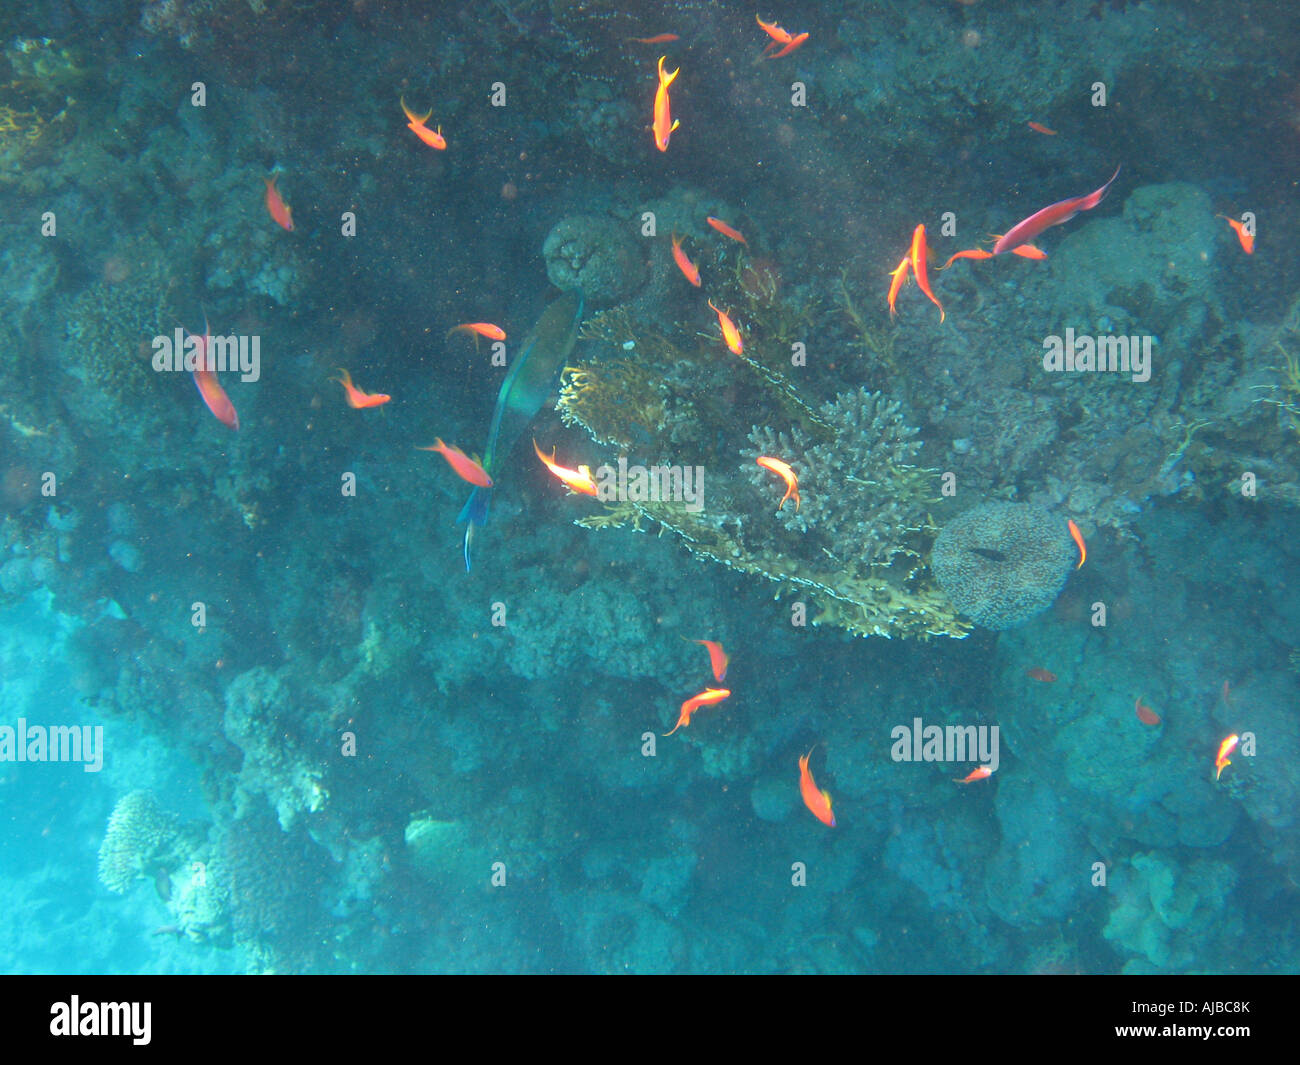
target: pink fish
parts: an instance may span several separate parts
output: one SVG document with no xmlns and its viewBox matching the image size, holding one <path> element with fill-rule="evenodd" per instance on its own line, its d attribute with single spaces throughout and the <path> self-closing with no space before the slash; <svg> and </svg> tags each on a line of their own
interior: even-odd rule
<svg viewBox="0 0 1300 1065">
<path fill-rule="evenodd" d="M 197 388 L 206 405 L 215 417 L 224 424 L 237 431 L 239 427 L 238 415 L 231 401 L 219 382 L 209 360 L 210 330 L 205 317 L 205 331 L 203 337 L 199 338 L 187 333 L 190 338 L 198 342 L 200 346 L 199 365 L 192 373 Z"/>
<path fill-rule="evenodd" d="M 1101 201 L 1121 169 L 1117 166 L 1115 173 L 1102 187 L 1087 195 L 1063 200 L 1040 210 L 1014 226 L 998 239 L 992 250 L 995 256 L 1028 243 L 1046 229 L 1063 223 L 1075 216 L 1078 212 L 1095 208 Z"/>
</svg>

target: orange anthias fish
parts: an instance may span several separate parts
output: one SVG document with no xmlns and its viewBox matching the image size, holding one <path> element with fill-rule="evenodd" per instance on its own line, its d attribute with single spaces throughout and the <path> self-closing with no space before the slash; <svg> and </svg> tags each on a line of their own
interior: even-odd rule
<svg viewBox="0 0 1300 1065">
<path fill-rule="evenodd" d="M 713 229 L 725 236 L 740 243 L 747 245 L 747 240 L 740 232 L 724 221 L 713 216 L 707 216 L 706 221 Z"/>
<path fill-rule="evenodd" d="M 487 488 L 493 487 L 493 481 L 481 464 L 468 457 L 458 447 L 445 445 L 439 437 L 434 446 L 420 446 L 418 450 L 435 451 L 440 453 L 462 479 L 476 486 Z"/>
<path fill-rule="evenodd" d="M 729 657 L 720 642 L 710 640 L 698 639 L 692 641 L 705 647 L 709 653 L 711 668 L 716 681 L 720 683 L 725 681 L 729 661 Z"/>
<path fill-rule="evenodd" d="M 1157 714 L 1148 706 L 1143 703 L 1142 696 L 1135 701 L 1135 710 L 1137 718 L 1144 724 L 1150 726 L 1155 726 L 1161 724 L 1161 717 Z"/>
<path fill-rule="evenodd" d="M 1049 670 L 1039 667 L 1035 667 L 1026 671 L 1026 676 L 1032 679 L 1042 682 L 1051 683 L 1057 681 L 1057 676 Z"/>
<path fill-rule="evenodd" d="M 688 281 L 695 287 L 701 287 L 700 273 L 696 264 L 692 263 L 681 248 L 680 240 L 674 230 L 672 237 L 672 256 L 676 264 Z"/>
<path fill-rule="evenodd" d="M 809 766 L 812 750 L 799 758 L 800 779 L 800 794 L 806 806 L 818 820 L 829 827 L 836 827 L 836 821 L 833 814 L 831 797 L 828 791 L 818 789 Z"/>
<path fill-rule="evenodd" d="M 347 369 L 339 367 L 340 377 L 330 379 L 341 384 L 344 389 L 346 400 L 349 406 L 355 409 L 364 409 L 378 406 L 388 403 L 391 397 L 385 394 L 367 394 L 354 385 Z"/>
<path fill-rule="evenodd" d="M 809 33 L 804 32 L 792 37 L 790 41 L 780 51 L 774 52 L 766 58 L 773 59 L 778 59 L 787 56 L 800 47 L 809 39 Z"/>
<path fill-rule="evenodd" d="M 1080 569 L 1086 560 L 1086 545 L 1080 529 L 1072 519 L 1067 519 L 1068 528 L 1071 536 L 1080 551 L 1080 558 L 1075 570 Z"/>
<path fill-rule="evenodd" d="M 768 46 L 770 48 L 777 44 L 790 44 L 794 39 L 792 35 L 774 22 L 765 22 L 756 13 L 756 22 L 768 35 L 772 39 Z"/>
<path fill-rule="evenodd" d="M 447 143 L 441 132 L 441 125 L 436 130 L 430 130 L 426 124 L 432 113 L 432 108 L 423 116 L 418 116 L 405 104 L 403 96 L 400 101 L 404 113 L 408 119 L 408 128 L 412 130 L 423 143 L 437 150 L 446 150 Z"/>
<path fill-rule="evenodd" d="M 729 350 L 734 354 L 739 355 L 743 354 L 743 343 L 740 332 L 729 315 L 718 308 L 709 299 L 708 304 L 717 314 L 724 341 Z"/>
<path fill-rule="evenodd" d="M 914 231 L 910 252 L 910 263 L 912 271 L 922 292 L 939 308 L 941 315 L 941 324 L 944 320 L 945 316 L 942 306 L 933 293 L 928 282 L 926 263 L 927 249 L 925 235 L 925 227 L 921 223 Z"/>
<path fill-rule="evenodd" d="M 891 272 L 892 280 L 888 295 L 888 302 L 891 318 L 896 317 L 896 298 L 907 280 L 910 263 L 910 256 L 905 256 L 896 269 Z"/>
<path fill-rule="evenodd" d="M 995 257 L 991 251 L 980 249 L 969 249 L 954 253 L 938 270 L 945 270 L 955 261 L 961 259 L 968 259 L 981 260 Z M 1033 245 L 1025 244 L 1012 249 L 1012 253 L 1025 258 L 1037 260 L 1043 260 L 1048 257 L 1046 253 Z"/>
<path fill-rule="evenodd" d="M 665 738 L 675 733 L 679 728 L 689 726 L 691 722 L 691 717 L 700 707 L 715 704 L 730 697 L 731 692 L 726 689 L 717 689 L 709 688 L 687 700 L 681 705 L 679 720 L 672 730 L 668 734 L 663 734 Z"/>
<path fill-rule="evenodd" d="M 1244 251 L 1248 255 L 1253 254 L 1255 243 L 1255 237 L 1242 222 L 1220 214 L 1215 216 L 1224 219 L 1235 232 Z"/>
<path fill-rule="evenodd" d="M 1027 123 L 1030 129 L 1039 133 L 1052 136 L 1057 135 L 1057 131 L 1051 129 L 1042 124 L 1035 121 L 1031 121 Z"/>
<path fill-rule="evenodd" d="M 679 40 L 679 35 L 672 33 L 663 33 L 656 35 L 642 38 L 638 37 L 631 37 L 626 39 L 633 42 L 650 45 L 655 44 L 670 43 Z"/>
<path fill-rule="evenodd" d="M 1239 741 L 1239 736 L 1234 733 L 1225 738 L 1221 743 L 1218 749 L 1215 760 L 1216 776 L 1216 782 L 1220 777 L 1223 769 L 1231 764 L 1228 756 L 1235 750 Z"/>
<path fill-rule="evenodd" d="M 782 460 L 768 456 L 761 456 L 756 459 L 756 464 L 776 474 L 783 479 L 786 485 L 786 492 L 778 507 L 778 512 L 782 509 L 786 501 L 793 498 L 796 504 L 796 513 L 800 509 L 801 501 L 798 488 L 798 479 L 791 466 Z"/>
<path fill-rule="evenodd" d="M 665 74 L 664 67 L 666 56 L 661 56 L 658 61 L 658 86 L 654 100 L 652 130 L 655 145 L 662 153 L 667 151 L 671 135 L 681 124 L 671 118 L 671 107 L 668 89 L 680 72 L 680 67 L 670 74 Z"/>
<path fill-rule="evenodd" d="M 237 432 L 240 426 L 238 415 L 231 401 L 219 382 L 214 369 L 209 365 L 210 330 L 205 317 L 205 331 L 202 339 L 187 333 L 187 336 L 199 345 L 199 361 L 192 374 L 196 386 L 207 407 L 218 420 Z"/>
<path fill-rule="evenodd" d="M 506 332 L 495 324 L 484 322 L 473 322 L 471 323 L 463 323 L 453 327 L 446 334 L 449 338 L 453 333 L 461 332 L 468 335 L 473 334 L 497 341 L 502 341 L 506 339 Z"/>
<path fill-rule="evenodd" d="M 275 222 L 287 231 L 293 232 L 294 228 L 292 217 L 291 208 L 285 204 L 276 185 L 278 174 L 266 179 L 266 204 L 268 211 Z"/>
<path fill-rule="evenodd" d="M 954 782 L 961 784 L 967 784 L 981 780 L 986 779 L 992 775 L 994 771 L 992 767 L 987 766 L 981 766 L 971 771 L 965 778 L 959 779 L 954 779 Z"/>
<path fill-rule="evenodd" d="M 567 486 L 571 492 L 597 497 L 597 488 L 589 466 L 581 465 L 575 470 L 557 465 L 555 461 L 556 450 L 554 448 L 549 459 L 544 454 L 534 438 L 534 448 L 538 457 L 554 476 Z"/>
</svg>

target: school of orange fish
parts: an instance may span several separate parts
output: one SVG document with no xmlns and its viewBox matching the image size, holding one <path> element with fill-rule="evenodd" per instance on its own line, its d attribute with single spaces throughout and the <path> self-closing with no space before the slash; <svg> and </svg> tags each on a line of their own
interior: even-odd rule
<svg viewBox="0 0 1300 1065">
<path fill-rule="evenodd" d="M 1091 193 L 1058 201 L 1028 216 L 1001 235 L 996 235 L 991 249 L 963 249 L 952 254 L 938 270 L 949 269 L 957 259 L 986 260 L 1008 252 L 1031 260 L 1044 260 L 1048 255 L 1031 243 L 1041 233 L 1099 205 L 1120 173 L 1119 165 L 1108 181 Z M 885 299 L 891 318 L 897 315 L 896 301 L 911 275 L 923 295 L 939 309 L 941 325 L 947 317 L 929 282 L 927 261 L 930 254 L 924 224 L 916 225 L 907 251 L 893 272 Z M 209 359 L 209 331 L 206 321 L 202 338 L 192 337 L 200 356 L 193 376 L 199 393 L 212 414 L 233 430 L 239 430 L 238 416 Z M 672 117 L 670 90 L 681 70 L 665 71 L 666 55 L 659 58 L 650 129 L 656 149 L 665 153 L 680 122 Z M 836 826 L 830 793 L 818 789 L 809 766 L 812 750 L 798 759 L 800 796 L 811 813 L 826 826 Z M 458 476 L 472 485 L 489 488 L 494 484 L 480 461 L 438 438 L 434 445 L 419 449 L 439 452 Z M 555 448 L 548 458 L 534 439 L 536 457 L 573 494 L 598 495 L 589 466 L 569 468 L 557 464 Z M 789 55 L 809 40 L 808 32 L 794 34 L 756 15 L 756 22 L 769 39 L 759 59 L 772 61 Z M 410 130 L 426 145 L 441 152 L 449 147 L 441 127 L 428 128 L 433 108 L 420 117 L 401 98 L 399 102 Z M 682 703 L 677 723 L 666 737 L 691 724 L 693 715 L 702 707 L 716 705 L 731 696 L 729 688 L 707 688 Z M 756 463 L 780 477 L 786 489 L 777 508 L 778 513 L 790 499 L 799 507 L 798 475 L 788 463 L 774 456 L 759 456 Z M 342 385 L 346 403 L 357 410 L 388 404 L 390 395 L 364 392 L 354 384 L 348 370 L 340 367 L 340 377 L 330 379 Z M 295 231 L 291 208 L 283 201 L 275 174 L 266 179 L 265 202 L 270 218 L 287 232 Z M 743 334 L 731 315 L 706 298 L 707 305 L 716 315 L 723 344 L 733 355 L 744 356 Z M 700 270 L 688 257 L 676 232 L 671 235 L 671 259 L 693 287 L 702 287 Z M 460 333 L 497 341 L 506 340 L 505 330 L 489 322 L 468 322 L 451 327 L 446 336 Z M 724 683 L 729 659 L 718 641 L 695 640 L 708 650 L 715 681 Z M 1254 253 L 1255 235 L 1252 223 L 1219 214 L 1230 225 L 1246 255 Z M 1214 757 L 1215 779 L 1219 779 L 1240 739 L 1236 732 L 1222 740 Z M 709 215 L 705 223 L 726 238 L 747 245 L 744 235 L 724 220 Z M 1136 716 L 1145 726 L 1158 726 L 1162 719 L 1138 697 L 1135 704 Z M 1076 569 L 1086 561 L 1086 545 L 1077 524 L 1069 519 L 1067 527 L 1081 554 Z M 644 45 L 668 44 L 680 40 L 676 33 L 629 39 Z M 989 778 L 994 770 L 983 765 L 955 783 L 968 784 Z M 1026 675 L 1041 682 L 1056 682 L 1056 676 L 1046 669 L 1033 668 Z M 1029 129 L 1053 137 L 1058 132 L 1031 120 Z M 1226 703 L 1229 689 L 1225 681 L 1223 695 Z"/>
</svg>

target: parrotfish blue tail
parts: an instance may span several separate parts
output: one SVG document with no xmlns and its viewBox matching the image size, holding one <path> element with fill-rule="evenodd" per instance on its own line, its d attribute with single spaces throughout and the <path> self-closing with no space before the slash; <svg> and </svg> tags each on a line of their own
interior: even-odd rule
<svg viewBox="0 0 1300 1065">
<path fill-rule="evenodd" d="M 554 388 L 563 366 L 574 347 L 584 307 L 584 299 L 581 291 L 571 290 L 549 305 L 525 340 L 511 364 L 499 391 L 482 463 L 489 476 L 496 480 L 501 458 L 507 454 L 527 425 L 539 411 Z M 471 565 L 471 547 L 475 529 L 486 522 L 491 489 L 476 487 L 459 515 L 458 521 L 468 523 L 464 540 L 464 554 L 467 572 Z"/>
</svg>

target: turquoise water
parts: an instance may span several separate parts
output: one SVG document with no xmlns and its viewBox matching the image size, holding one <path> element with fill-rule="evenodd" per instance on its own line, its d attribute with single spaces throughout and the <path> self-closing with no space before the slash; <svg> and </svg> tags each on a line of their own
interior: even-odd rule
<svg viewBox="0 0 1300 1065">
<path fill-rule="evenodd" d="M 1141 2 L 812 4 L 774 14 L 735 4 L 490 3 L 297 5 L 269 0 L 66 0 L 0 15 L 0 970 L 21 973 L 466 972 L 1272 973 L 1297 971 L 1300 611 L 1294 519 L 1300 502 L 1300 272 L 1294 255 L 1298 29 L 1291 6 Z M 467 551 L 461 507 L 484 471 L 492 502 Z M 991 235 L 1011 232 L 1032 250 L 993 256 Z M 697 641 L 718 641 L 731 659 L 722 677 Z M 376 400 L 348 402 L 339 369 Z"/>
</svg>

